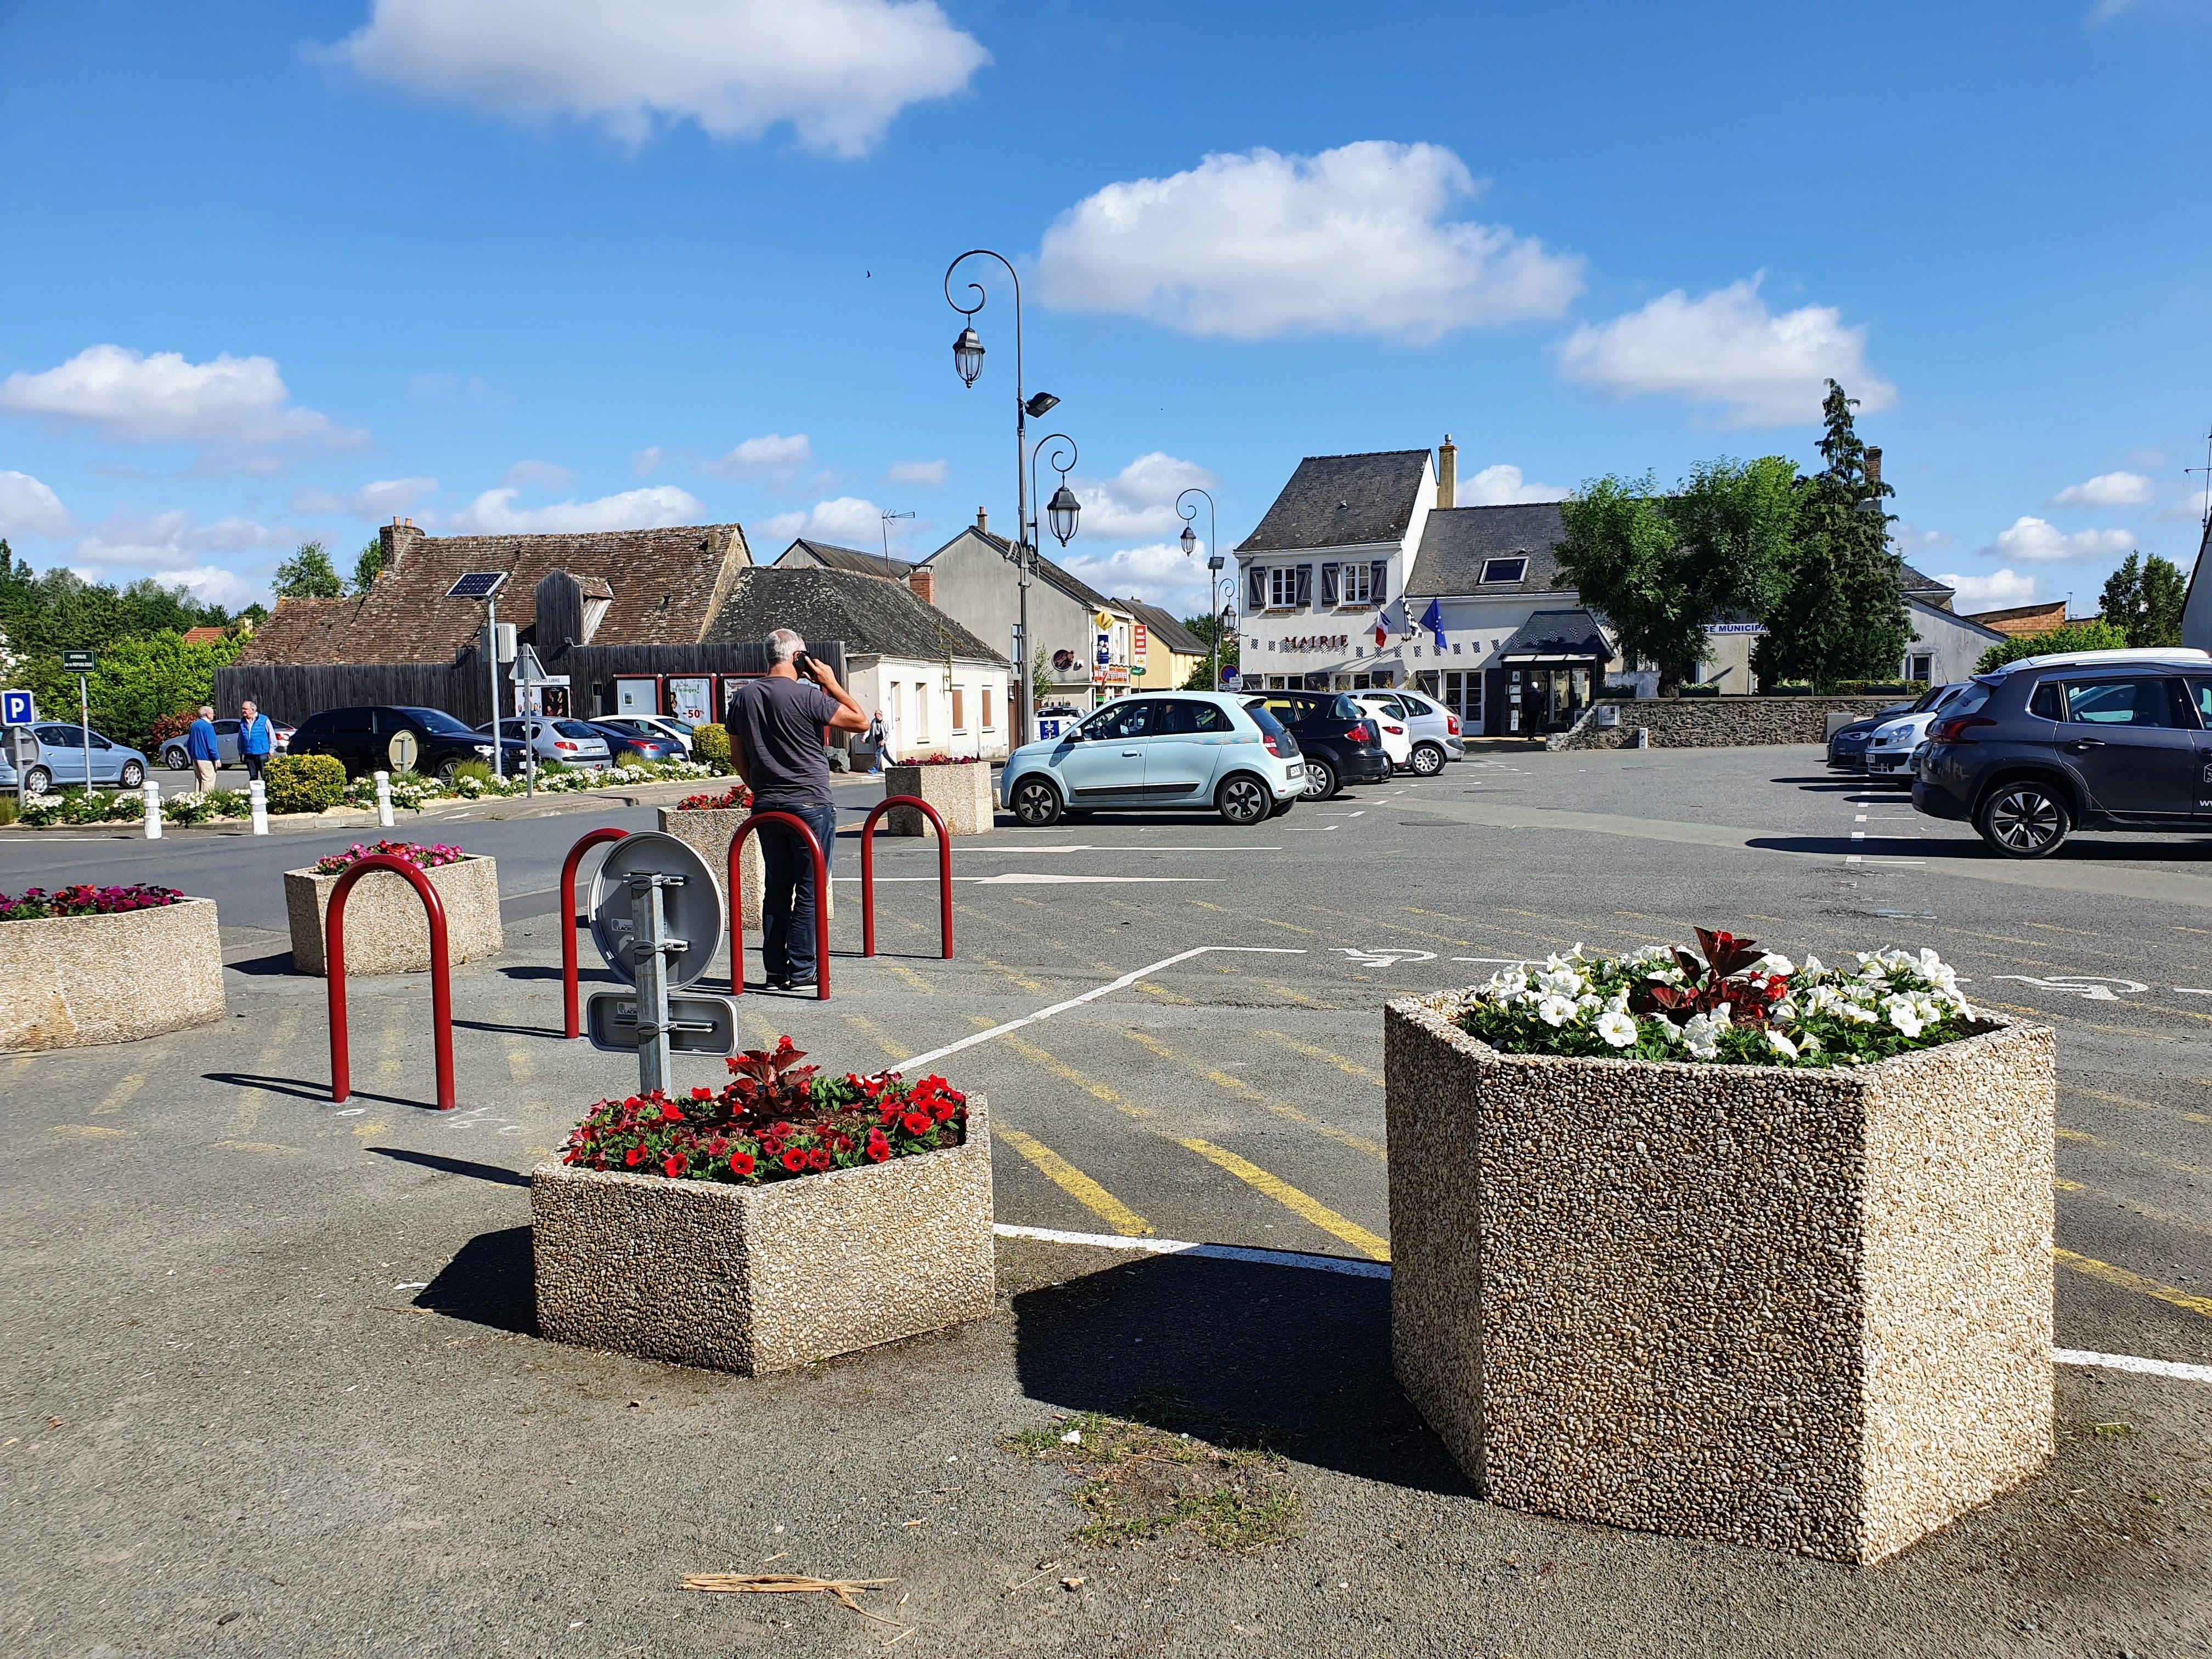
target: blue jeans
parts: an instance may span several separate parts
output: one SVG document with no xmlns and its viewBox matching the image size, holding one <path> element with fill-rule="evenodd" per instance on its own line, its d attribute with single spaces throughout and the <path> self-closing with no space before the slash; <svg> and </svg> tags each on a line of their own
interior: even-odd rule
<svg viewBox="0 0 2212 1659">
<path fill-rule="evenodd" d="M 801 838 L 787 826 L 772 823 L 759 829 L 764 866 L 764 888 L 762 907 L 763 960 L 769 980 L 813 981 L 817 972 L 814 920 L 815 882 L 812 860 Z M 788 811 L 808 824 L 822 848 L 826 870 L 834 855 L 837 817 L 836 806 L 757 806 L 756 810 Z"/>
</svg>

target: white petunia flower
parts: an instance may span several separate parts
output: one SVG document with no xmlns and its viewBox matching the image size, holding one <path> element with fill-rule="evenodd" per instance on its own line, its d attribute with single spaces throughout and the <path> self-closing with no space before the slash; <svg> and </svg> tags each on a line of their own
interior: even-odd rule
<svg viewBox="0 0 2212 1659">
<path fill-rule="evenodd" d="M 1602 1039 L 1610 1045 L 1618 1048 L 1628 1047 L 1637 1040 L 1638 1021 L 1623 1011 L 1609 1009 L 1600 1017 L 1596 1028 Z"/>
<path fill-rule="evenodd" d="M 1802 969 L 1802 976 L 1810 979 L 1816 979 L 1826 975 L 1829 971 L 1815 955 L 1808 955 Z"/>
<path fill-rule="evenodd" d="M 1780 1055 L 1793 1059 L 1798 1057 L 1799 1048 L 1783 1033 L 1770 1028 L 1765 1034 L 1769 1045 Z"/>
<path fill-rule="evenodd" d="M 1566 998 L 1556 995 L 1549 995 L 1542 998 L 1538 1003 L 1536 1012 L 1544 1021 L 1553 1027 L 1563 1026 L 1576 1016 L 1576 1005 Z"/>
<path fill-rule="evenodd" d="M 1811 1054 L 1820 1051 L 1822 1046 L 1817 1035 L 1811 1032 L 1802 1032 L 1796 1039 L 1800 1054 Z"/>
<path fill-rule="evenodd" d="M 1916 1037 L 1920 1035 L 1924 1024 L 1918 1005 L 1910 997 L 1900 995 L 1890 998 L 1883 1006 L 1890 1024 L 1905 1036 Z"/>
<path fill-rule="evenodd" d="M 1794 970 L 1792 965 L 1787 957 L 1778 953 L 1769 952 L 1763 956 L 1752 967 L 1753 973 L 1775 976 L 1789 976 Z"/>
</svg>

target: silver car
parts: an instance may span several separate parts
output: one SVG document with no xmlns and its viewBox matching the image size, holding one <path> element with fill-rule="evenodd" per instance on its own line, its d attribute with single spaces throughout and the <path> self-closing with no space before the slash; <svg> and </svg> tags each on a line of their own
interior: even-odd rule
<svg viewBox="0 0 2212 1659">
<path fill-rule="evenodd" d="M 579 769 L 602 769 L 611 765 L 611 751 L 607 740 L 589 724 L 575 719 L 536 716 L 505 719 L 500 722 L 500 735 L 507 740 L 527 741 L 541 762 L 555 762 Z M 491 734 L 489 722 L 476 729 L 485 736 Z"/>
<path fill-rule="evenodd" d="M 1394 693 L 1407 711 L 1413 746 L 1412 768 L 1418 775 L 1432 776 L 1441 771 L 1446 761 L 1459 761 L 1464 758 L 1465 746 L 1458 716 L 1424 692 L 1401 689 Z"/>
</svg>

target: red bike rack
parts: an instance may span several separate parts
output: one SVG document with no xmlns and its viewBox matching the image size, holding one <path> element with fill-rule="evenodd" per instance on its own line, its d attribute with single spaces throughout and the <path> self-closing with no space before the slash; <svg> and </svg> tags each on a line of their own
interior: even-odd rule
<svg viewBox="0 0 2212 1659">
<path fill-rule="evenodd" d="M 732 838 L 728 850 L 726 877 L 730 903 L 731 983 L 732 997 L 744 994 L 742 852 L 746 838 L 765 823 L 775 823 L 791 827 L 804 837 L 813 860 L 816 885 L 815 918 L 817 936 L 817 999 L 828 1000 L 830 994 L 829 896 L 828 866 L 822 848 L 807 823 L 791 812 L 768 811 L 752 813 L 740 825 Z"/>
<path fill-rule="evenodd" d="M 942 957 L 953 958 L 951 873 L 951 858 L 947 828 L 937 810 L 917 796 L 888 796 L 866 816 L 861 830 L 860 845 L 864 941 L 864 957 L 876 955 L 874 893 L 872 842 L 879 818 L 892 807 L 902 805 L 918 809 L 934 826 L 938 842 Z"/>
<path fill-rule="evenodd" d="M 453 1051 L 447 928 L 442 899 L 423 871 L 410 860 L 386 854 L 373 854 L 357 860 L 341 875 L 330 896 L 325 921 L 325 948 L 331 1068 L 331 1098 L 342 1103 L 350 1096 L 349 1048 L 344 987 L 343 915 L 345 903 L 354 885 L 374 870 L 390 870 L 407 879 L 424 902 L 429 933 L 437 1103 L 440 1110 L 452 1110 L 457 1105 Z"/>
<path fill-rule="evenodd" d="M 591 847 L 626 838 L 629 832 L 619 828 L 605 827 L 589 831 L 573 846 L 563 862 L 561 887 L 562 904 L 562 965 L 564 1009 L 564 1036 L 572 1040 L 580 1036 L 578 950 L 575 937 L 576 885 L 578 871 L 583 855 Z"/>
</svg>

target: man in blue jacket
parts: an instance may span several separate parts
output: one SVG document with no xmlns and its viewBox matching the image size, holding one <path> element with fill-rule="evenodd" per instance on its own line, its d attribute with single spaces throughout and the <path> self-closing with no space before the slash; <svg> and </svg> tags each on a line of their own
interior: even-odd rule
<svg viewBox="0 0 2212 1659">
<path fill-rule="evenodd" d="M 198 791 L 204 794 L 215 789 L 220 754 L 211 706 L 202 705 L 187 733 L 187 754 L 193 764 Z"/>
<path fill-rule="evenodd" d="M 260 714 L 255 702 L 249 700 L 241 704 L 240 741 L 240 754 L 251 781 L 261 781 L 264 769 L 273 750 L 273 731 L 266 717 Z"/>
</svg>

